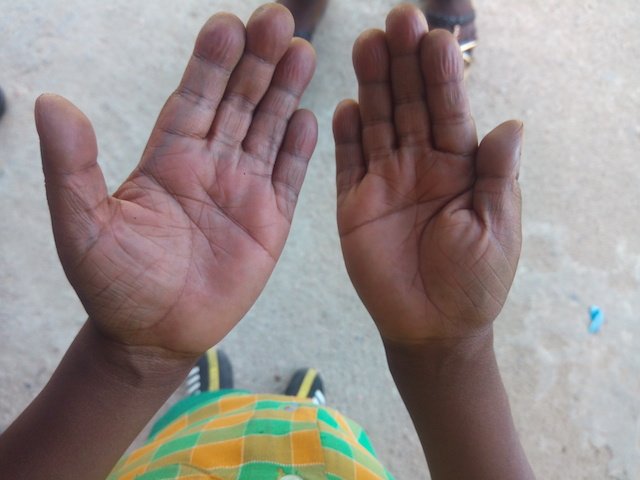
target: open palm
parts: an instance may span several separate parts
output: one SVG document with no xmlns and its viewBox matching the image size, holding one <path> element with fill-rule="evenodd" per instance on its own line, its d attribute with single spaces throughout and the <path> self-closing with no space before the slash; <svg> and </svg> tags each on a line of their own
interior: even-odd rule
<svg viewBox="0 0 640 480">
<path fill-rule="evenodd" d="M 262 290 L 279 257 L 288 234 L 298 195 L 317 136 L 316 120 L 309 112 L 297 111 L 299 100 L 313 73 L 316 58 L 308 42 L 292 39 L 293 21 L 287 9 L 272 5 L 257 10 L 245 28 L 237 18 L 227 14 L 216 15 L 203 27 L 181 83 L 162 110 L 139 165 L 113 196 L 109 196 L 98 163 L 95 136 L 87 118 L 62 97 L 42 96 L 36 108 L 48 197 L 58 252 L 69 279 L 92 320 L 104 334 L 125 344 L 159 347 L 168 351 L 196 355 L 222 339 L 247 311 Z"/>
<path fill-rule="evenodd" d="M 424 16 L 413 6 L 395 8 L 387 19 L 386 33 L 374 30 L 363 33 L 354 46 L 354 65 L 359 83 L 359 103 L 347 101 L 340 104 L 333 119 L 337 150 L 338 222 L 344 256 L 349 274 L 360 296 L 375 320 L 384 338 L 401 342 L 412 342 L 472 335 L 493 321 L 502 307 L 514 276 L 520 250 L 520 197 L 517 179 L 521 123 L 508 121 L 488 135 L 479 147 L 463 83 L 463 65 L 455 38 L 446 32 L 438 30 L 428 33 Z"/>
</svg>

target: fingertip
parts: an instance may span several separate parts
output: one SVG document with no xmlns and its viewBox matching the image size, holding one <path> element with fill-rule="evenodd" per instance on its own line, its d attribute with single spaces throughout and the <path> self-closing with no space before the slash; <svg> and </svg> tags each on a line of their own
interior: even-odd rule
<svg viewBox="0 0 640 480">
<path fill-rule="evenodd" d="M 429 42 L 434 45 L 453 44 L 458 45 L 455 37 L 452 33 L 447 30 L 438 28 L 430 31 L 428 33 L 429 38 L 424 40 Z"/>
<path fill-rule="evenodd" d="M 303 122 L 313 129 L 317 130 L 318 125 L 317 122 L 317 118 L 313 112 L 308 109 L 302 108 L 295 111 L 292 120 L 296 119 L 295 120 L 299 122 Z"/>
<path fill-rule="evenodd" d="M 342 99 L 337 105 L 334 114 L 334 121 L 338 117 L 343 115 L 350 114 L 354 110 L 356 110 L 360 107 L 357 101 L 353 99 Z"/>
<path fill-rule="evenodd" d="M 525 125 L 523 121 L 519 120 L 514 120 L 512 121 L 518 124 L 516 128 L 518 133 L 519 133 L 521 145 L 523 141 L 525 133 Z"/>
<path fill-rule="evenodd" d="M 518 156 L 521 156 L 525 130 L 525 126 L 523 121 L 516 119 L 505 122 L 505 124 L 509 124 L 509 128 L 513 130 L 513 136 L 517 138 L 517 141 L 519 145 L 519 149 Z"/>
<path fill-rule="evenodd" d="M 423 69 L 427 82 L 433 84 L 457 81 L 462 81 L 464 78 L 464 65 L 459 45 L 455 37 L 449 32 L 443 29 L 436 29 L 427 33 L 423 38 L 421 44 L 421 53 Z"/>
<path fill-rule="evenodd" d="M 71 102 L 65 98 L 59 95 L 50 93 L 43 93 L 36 100 L 34 110 L 35 115 L 36 127 L 40 136 L 46 135 L 51 137 L 64 134 L 70 127 L 86 125 L 90 125 L 89 119 Z"/>
<path fill-rule="evenodd" d="M 293 37 L 291 41 L 289 49 L 294 49 L 299 52 L 299 54 L 304 56 L 313 60 L 315 66 L 317 58 L 317 53 L 314 47 L 310 42 L 305 39 L 298 37 Z"/>
<path fill-rule="evenodd" d="M 246 33 L 244 25 L 238 17 L 229 13 L 217 13 L 208 19 L 201 29 L 196 41 L 194 49 L 194 55 L 204 58 L 229 69 L 233 68 L 239 59 L 244 49 Z"/>
<path fill-rule="evenodd" d="M 243 31 L 244 29 L 244 24 L 241 19 L 232 13 L 228 12 L 217 12 L 210 17 L 205 23 L 201 29 L 201 31 L 211 30 L 217 28 L 224 27 L 226 26 L 231 29 Z"/>
<path fill-rule="evenodd" d="M 285 18 L 289 19 L 292 24 L 296 24 L 293 15 L 289 9 L 283 5 L 279 3 L 275 2 L 271 2 L 262 5 L 257 8 L 252 14 L 249 20 L 259 18 L 265 15 L 270 16 L 276 16 L 280 18 Z"/>
<path fill-rule="evenodd" d="M 260 6 L 252 13 L 247 23 L 260 22 L 266 21 L 268 22 L 275 21 L 284 25 L 290 25 L 292 36 L 295 22 L 293 16 L 289 9 L 279 3 L 271 2 L 272 3 L 267 3 Z"/>
<path fill-rule="evenodd" d="M 391 22 L 397 21 L 403 18 L 416 17 L 421 17 L 426 22 L 423 12 L 415 5 L 411 3 L 401 3 L 391 9 L 386 18 L 387 25 Z"/>
<path fill-rule="evenodd" d="M 354 68 L 357 76 L 361 82 L 383 80 L 387 78 L 389 73 L 389 54 L 385 32 L 377 29 L 371 29 L 363 32 L 355 41 L 352 54 Z"/>
<path fill-rule="evenodd" d="M 376 46 L 384 44 L 386 45 L 386 35 L 384 31 L 376 28 L 372 28 L 363 31 L 356 39 L 354 43 L 353 50 L 353 55 L 362 53 L 363 49 L 369 48 L 373 45 Z"/>
<path fill-rule="evenodd" d="M 46 111 L 53 100 L 52 97 L 55 95 L 48 93 L 44 93 L 38 96 L 34 104 L 34 115 L 36 127 L 39 135 L 40 133 L 40 127 L 43 121 L 44 116 Z"/>
<path fill-rule="evenodd" d="M 492 134 L 506 140 L 507 139 L 515 143 L 521 143 L 524 135 L 524 122 L 516 119 L 512 119 L 504 122 L 496 127 L 491 133 Z"/>
<path fill-rule="evenodd" d="M 286 78 L 288 83 L 296 86 L 300 85 L 302 90 L 306 89 L 315 72 L 317 62 L 315 50 L 310 43 L 303 39 L 297 38 L 293 38 L 287 51 L 280 62 L 278 74 L 282 78 Z M 296 93 L 302 93 L 302 91 Z"/>
<path fill-rule="evenodd" d="M 37 126 L 45 120 L 45 116 L 53 109 L 55 109 L 65 102 L 70 103 L 65 99 L 57 94 L 49 93 L 43 93 L 38 96 L 35 102 L 34 109 L 35 118 Z"/>
<path fill-rule="evenodd" d="M 495 130 L 503 131 L 506 132 L 510 132 L 510 135 L 521 138 L 524 134 L 524 122 L 518 119 L 512 119 L 504 122 L 499 125 Z"/>
<path fill-rule="evenodd" d="M 295 27 L 295 23 L 291 12 L 285 7 L 279 4 L 271 3 L 262 6 L 255 10 L 247 23 L 246 29 L 247 35 L 247 46 L 254 54 L 266 61 L 271 61 L 280 57 L 286 50 L 293 37 Z"/>
<path fill-rule="evenodd" d="M 62 172 L 68 172 L 81 168 L 87 164 L 94 163 L 97 155 L 97 143 L 90 120 L 72 103 L 64 97 L 54 94 L 42 94 L 35 101 L 35 117 L 36 127 L 40 140 L 43 165 L 46 172 L 53 168 Z"/>
<path fill-rule="evenodd" d="M 386 19 L 386 36 L 389 47 L 392 52 L 398 54 L 412 52 L 416 50 L 416 45 L 428 31 L 428 25 L 425 17 L 421 10 L 414 5 L 410 4 L 403 4 L 391 10 Z"/>
<path fill-rule="evenodd" d="M 43 108 L 46 108 L 46 105 L 55 100 L 56 94 L 46 92 L 41 94 L 36 98 L 35 105 L 35 110 L 38 111 Z"/>
</svg>

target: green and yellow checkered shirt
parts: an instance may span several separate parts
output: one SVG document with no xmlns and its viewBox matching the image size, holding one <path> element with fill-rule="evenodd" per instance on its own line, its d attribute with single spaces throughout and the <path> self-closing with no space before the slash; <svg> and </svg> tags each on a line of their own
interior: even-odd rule
<svg viewBox="0 0 640 480">
<path fill-rule="evenodd" d="M 234 391 L 221 391 L 202 394 L 182 400 L 156 424 L 146 445 L 121 460 L 107 480 L 119 480 L 211 479 L 218 480 L 274 480 L 299 478 L 303 480 L 393 480 L 377 459 L 366 433 L 358 426 L 333 409 L 318 406 L 309 401 L 291 397 L 270 395 L 256 395 Z"/>
</svg>

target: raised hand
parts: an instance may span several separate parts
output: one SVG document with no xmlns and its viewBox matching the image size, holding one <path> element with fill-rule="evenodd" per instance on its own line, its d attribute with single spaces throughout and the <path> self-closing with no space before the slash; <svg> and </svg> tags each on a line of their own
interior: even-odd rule
<svg viewBox="0 0 640 480">
<path fill-rule="evenodd" d="M 196 356 L 223 338 L 253 304 L 277 262 L 287 237 L 297 199 L 318 134 L 314 115 L 296 109 L 315 68 L 315 55 L 309 43 L 292 37 L 294 22 L 287 9 L 273 4 L 257 9 L 245 28 L 240 20 L 229 14 L 214 15 L 201 30 L 180 85 L 163 107 L 138 167 L 111 197 L 97 162 L 96 138 L 88 119 L 68 101 L 53 95 L 42 96 L 35 105 L 48 197 L 57 249 L 66 273 L 93 323 L 104 336 L 128 346 L 158 347 L 164 353 Z"/>
<path fill-rule="evenodd" d="M 353 60 L 359 84 L 359 102 L 345 101 L 338 106 L 334 119 L 337 163 L 338 223 L 344 257 L 349 274 L 359 294 L 375 321 L 384 339 L 402 343 L 418 343 L 430 340 L 473 336 L 490 325 L 502 308 L 515 273 L 521 246 L 520 209 L 520 190 L 517 182 L 522 129 L 521 122 L 509 121 L 488 134 L 479 147 L 463 81 L 463 62 L 455 38 L 443 30 L 428 32 L 424 16 L 413 6 L 400 6 L 387 17 L 386 32 L 374 30 L 363 33 L 354 45 Z"/>
</svg>

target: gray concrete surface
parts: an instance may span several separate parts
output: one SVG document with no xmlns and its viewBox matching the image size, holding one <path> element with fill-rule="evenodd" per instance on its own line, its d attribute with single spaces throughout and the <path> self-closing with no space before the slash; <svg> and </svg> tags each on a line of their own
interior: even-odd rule
<svg viewBox="0 0 640 480">
<path fill-rule="evenodd" d="M 496 325 L 498 355 L 522 440 L 540 479 L 640 479 L 640 223 L 635 212 L 640 202 L 640 76 L 637 64 L 640 53 L 640 6 L 633 0 L 477 0 L 481 45 L 468 83 L 480 133 L 513 116 L 525 120 L 527 137 L 522 176 L 524 195 L 524 252 L 509 302 Z M 176 85 L 199 28 L 211 13 L 224 8 L 246 19 L 259 1 L 186 1 L 0 0 L 0 82 L 11 103 L 0 127 L 0 427 L 5 428 L 42 387 L 85 317 L 58 263 L 49 226 L 32 112 L 34 99 L 45 90 L 69 97 L 92 118 L 98 135 L 101 162 L 111 188 L 115 188 L 136 163 L 161 104 Z M 234 362 L 239 386 L 259 391 L 280 391 L 296 366 L 314 364 L 324 373 L 330 403 L 361 423 L 370 433 L 383 461 L 398 479 L 428 478 L 417 438 L 388 372 L 381 344 L 345 273 L 336 236 L 333 151 L 329 120 L 337 100 L 355 95 L 355 80 L 350 65 L 350 47 L 359 30 L 380 25 L 394 0 L 333 1 L 315 40 L 319 61 L 318 72 L 303 103 L 318 114 L 321 134 L 285 253 L 262 297 L 240 326 L 222 343 Z M 588 305 L 601 305 L 608 320 L 599 335 L 587 334 Z"/>
</svg>

